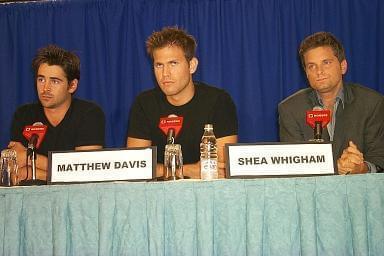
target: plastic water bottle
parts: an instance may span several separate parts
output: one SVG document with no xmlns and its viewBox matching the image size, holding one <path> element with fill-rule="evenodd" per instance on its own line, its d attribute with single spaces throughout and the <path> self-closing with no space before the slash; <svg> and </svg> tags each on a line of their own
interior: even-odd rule
<svg viewBox="0 0 384 256">
<path fill-rule="evenodd" d="M 201 179 L 205 180 L 218 179 L 218 169 L 217 165 L 218 161 L 217 156 L 217 147 L 216 138 L 213 131 L 213 124 L 205 124 L 204 133 L 201 140 L 200 149 Z"/>
</svg>

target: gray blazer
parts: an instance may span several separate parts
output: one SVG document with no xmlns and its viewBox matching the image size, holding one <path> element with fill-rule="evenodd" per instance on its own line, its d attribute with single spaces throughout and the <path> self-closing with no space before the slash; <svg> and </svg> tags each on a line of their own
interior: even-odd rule
<svg viewBox="0 0 384 256">
<path fill-rule="evenodd" d="M 341 103 L 337 109 L 333 145 L 333 154 L 335 163 L 340 157 L 343 151 L 348 145 L 349 141 L 353 141 L 364 155 L 364 160 L 376 165 L 380 171 L 384 166 L 384 96 L 375 91 L 361 85 L 353 84 L 344 84 L 344 109 Z M 279 115 L 280 137 L 280 141 L 287 142 L 292 142 L 307 141 L 313 138 L 313 130 L 310 126 L 306 124 L 306 110 L 312 110 L 314 106 L 320 105 L 316 96 L 316 92 L 311 88 L 307 88 L 301 90 L 290 96 L 281 102 L 278 107 Z M 323 129 L 323 139 L 329 142 L 330 138 L 327 129 Z"/>
</svg>

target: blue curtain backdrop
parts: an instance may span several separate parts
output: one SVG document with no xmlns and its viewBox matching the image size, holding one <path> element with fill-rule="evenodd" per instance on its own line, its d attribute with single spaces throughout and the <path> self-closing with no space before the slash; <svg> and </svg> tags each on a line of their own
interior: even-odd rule
<svg viewBox="0 0 384 256">
<path fill-rule="evenodd" d="M 105 112 L 107 120 L 107 147 L 124 147 L 130 107 L 135 96 L 143 90 L 156 86 L 150 61 L 145 52 L 145 39 L 154 31 L 166 26 L 178 26 L 184 28 L 194 35 L 198 42 L 197 54 L 199 59 L 198 71 L 194 78 L 226 89 L 232 96 L 238 109 L 240 142 L 278 141 L 277 103 L 299 89 L 307 86 L 305 77 L 300 67 L 296 51 L 301 40 L 311 33 L 322 30 L 333 32 L 344 44 L 349 65 L 345 80 L 357 82 L 384 93 L 384 2 L 379 0 L 177 0 L 69 0 L 0 4 L 0 144 L 3 149 L 9 141 L 9 128 L 13 113 L 18 105 L 36 100 L 36 94 L 30 66 L 31 61 L 38 48 L 54 43 L 77 53 L 81 59 L 81 80 L 76 96 L 100 103 Z"/>
</svg>

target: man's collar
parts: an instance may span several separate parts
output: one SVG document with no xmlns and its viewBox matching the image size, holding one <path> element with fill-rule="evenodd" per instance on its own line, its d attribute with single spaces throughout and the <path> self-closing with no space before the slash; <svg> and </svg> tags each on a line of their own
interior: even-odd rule
<svg viewBox="0 0 384 256">
<path fill-rule="evenodd" d="M 344 110 L 345 95 L 344 97 L 345 91 L 344 86 L 344 84 L 339 91 L 336 97 L 336 101 L 334 102 L 338 101 L 342 103 L 342 106 Z M 314 105 L 319 105 L 323 107 L 324 107 L 322 100 L 319 94 L 316 90 L 312 90 L 313 92 L 312 96 L 315 103 Z"/>
</svg>

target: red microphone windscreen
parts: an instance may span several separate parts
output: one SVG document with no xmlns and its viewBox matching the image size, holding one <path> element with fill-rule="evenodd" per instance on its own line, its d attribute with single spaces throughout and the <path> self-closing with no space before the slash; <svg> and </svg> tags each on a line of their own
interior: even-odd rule
<svg viewBox="0 0 384 256">
<path fill-rule="evenodd" d="M 23 136 L 29 141 L 34 134 L 35 134 L 38 136 L 38 140 L 36 144 L 36 148 L 40 148 L 39 147 L 43 140 L 45 136 L 47 130 L 47 126 L 42 124 L 43 123 L 35 123 L 34 125 L 30 125 L 26 126 L 25 127 L 23 131 Z"/>
<path fill-rule="evenodd" d="M 159 125 L 158 127 L 162 130 L 165 135 L 167 135 L 169 129 L 172 128 L 175 130 L 175 137 L 177 137 L 182 127 L 183 123 L 183 117 L 163 117 L 165 118 L 160 118 Z"/>
<path fill-rule="evenodd" d="M 307 124 L 314 128 L 316 122 L 321 122 L 323 128 L 325 128 L 330 121 L 331 117 L 330 110 L 326 109 L 327 110 L 321 109 L 323 110 L 310 110 L 306 111 L 306 120 Z"/>
</svg>

